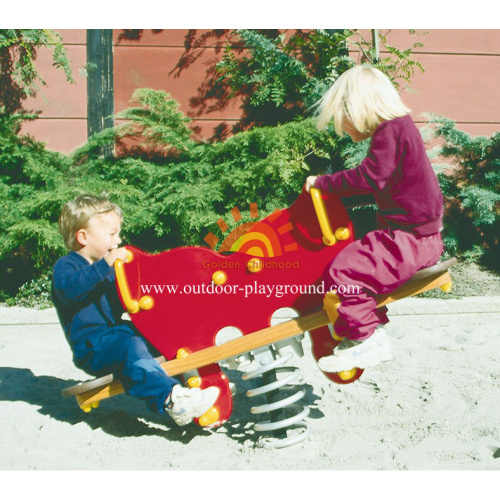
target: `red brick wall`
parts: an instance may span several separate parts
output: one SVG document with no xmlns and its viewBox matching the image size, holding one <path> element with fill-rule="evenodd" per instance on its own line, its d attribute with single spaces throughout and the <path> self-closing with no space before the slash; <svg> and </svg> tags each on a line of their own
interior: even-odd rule
<svg viewBox="0 0 500 500">
<path fill-rule="evenodd" d="M 47 83 L 47 87 L 41 87 L 41 93 L 35 98 L 28 99 L 25 103 L 24 109 L 41 112 L 39 119 L 26 123 L 23 127 L 23 131 L 30 133 L 40 140 L 46 142 L 49 148 L 59 151 L 68 152 L 86 141 L 87 131 L 86 117 L 87 113 L 87 93 L 86 80 L 80 75 L 79 71 L 86 63 L 86 30 L 57 30 L 62 36 L 72 65 L 75 84 L 69 84 L 63 72 L 52 67 L 51 53 L 47 50 L 42 49 L 38 51 L 36 65 L 39 72 Z"/>
<path fill-rule="evenodd" d="M 459 128 L 473 135 L 489 135 L 500 130 L 500 101 L 497 96 L 498 81 L 500 77 L 500 30 L 427 30 L 428 34 L 417 38 L 425 45 L 416 51 L 415 60 L 420 62 L 425 70 L 423 74 L 417 70 L 411 84 L 417 93 L 403 93 L 404 100 L 411 109 L 415 120 L 425 120 L 420 115 L 424 112 L 432 112 L 449 118 L 457 122 Z M 411 46 L 412 42 L 407 30 L 393 30 L 389 35 L 391 44 L 404 49 Z"/>
<path fill-rule="evenodd" d="M 500 130 L 500 101 L 495 93 L 500 79 L 500 30 L 429 30 L 428 34 L 418 38 L 425 45 L 417 51 L 415 58 L 425 67 L 424 75 L 417 71 L 412 81 L 413 93 L 402 92 L 416 122 L 424 123 L 423 112 L 434 112 L 456 121 L 459 128 L 474 135 L 489 135 Z M 134 89 L 144 87 L 167 90 L 179 103 L 186 114 L 194 113 L 190 103 L 204 77 L 208 60 L 214 56 L 214 48 L 207 48 L 202 59 L 175 79 L 172 73 L 183 50 L 183 42 L 187 30 L 173 29 L 169 30 L 142 30 L 138 39 L 122 37 L 124 30 L 114 30 L 114 60 L 115 110 L 119 111 L 130 105 L 129 101 Z M 86 62 L 85 30 L 59 30 L 62 35 L 72 62 L 75 85 L 67 83 L 63 73 L 53 68 L 50 54 L 40 50 L 37 61 L 39 70 L 49 85 L 43 90 L 48 102 L 40 96 L 27 102 L 26 109 L 41 110 L 40 119 L 24 126 L 24 131 L 30 132 L 38 139 L 46 142 L 49 148 L 65 153 L 86 142 L 86 81 L 78 71 Z M 222 121 L 235 122 L 239 115 L 238 105 L 234 104 L 222 112 L 207 114 L 196 118 L 195 122 L 201 129 L 201 136 L 210 136 L 214 127 Z M 390 43 L 402 49 L 408 48 L 412 42 L 407 30 L 393 30 L 389 37 Z"/>
</svg>

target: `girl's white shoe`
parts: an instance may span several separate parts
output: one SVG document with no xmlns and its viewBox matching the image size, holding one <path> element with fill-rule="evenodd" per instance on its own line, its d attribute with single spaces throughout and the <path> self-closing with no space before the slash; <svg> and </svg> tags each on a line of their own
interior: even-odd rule
<svg viewBox="0 0 500 500">
<path fill-rule="evenodd" d="M 350 370 L 354 368 L 365 368 L 370 366 L 374 366 L 381 362 L 391 360 L 392 354 L 391 342 L 385 331 L 382 327 L 378 327 L 370 337 L 363 341 L 356 341 L 345 339 L 336 347 L 333 354 L 319 359 L 318 365 L 323 372 L 338 372 Z"/>
</svg>

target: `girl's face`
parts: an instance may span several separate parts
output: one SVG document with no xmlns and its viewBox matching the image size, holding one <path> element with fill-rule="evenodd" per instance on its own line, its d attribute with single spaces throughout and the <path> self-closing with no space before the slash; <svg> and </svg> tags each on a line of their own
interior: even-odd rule
<svg viewBox="0 0 500 500">
<path fill-rule="evenodd" d="M 84 247 L 77 251 L 91 263 L 95 262 L 103 258 L 111 249 L 116 248 L 121 242 L 120 234 L 121 226 L 121 219 L 113 210 L 104 214 L 98 215 L 90 220 L 88 228 L 79 230 L 77 234 L 77 241 Z"/>
<path fill-rule="evenodd" d="M 342 124 L 342 129 L 345 133 L 349 135 L 353 141 L 353 142 L 358 143 L 370 137 L 370 134 L 368 133 L 363 134 L 358 131 L 352 124 L 349 120 L 345 119 L 344 120 Z"/>
</svg>

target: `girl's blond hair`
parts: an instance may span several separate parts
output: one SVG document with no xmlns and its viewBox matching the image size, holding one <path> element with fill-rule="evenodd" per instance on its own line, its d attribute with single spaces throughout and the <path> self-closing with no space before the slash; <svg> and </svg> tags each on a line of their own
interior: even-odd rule
<svg viewBox="0 0 500 500">
<path fill-rule="evenodd" d="M 381 122 L 408 114 L 411 110 L 405 106 L 389 78 L 379 70 L 369 65 L 359 65 L 348 70 L 339 77 L 319 102 L 317 126 L 320 130 L 325 128 L 333 118 L 336 133 L 343 138 L 345 120 L 351 123 L 354 128 L 361 134 L 369 136 Z"/>
<path fill-rule="evenodd" d="M 77 250 L 76 233 L 81 229 L 87 229 L 91 220 L 95 217 L 99 215 L 108 213 L 112 211 L 116 213 L 123 222 L 123 214 L 119 206 L 112 202 L 107 197 L 101 197 L 89 194 L 82 194 L 64 205 L 59 218 L 59 229 L 64 241 L 66 247 L 70 250 Z"/>
</svg>

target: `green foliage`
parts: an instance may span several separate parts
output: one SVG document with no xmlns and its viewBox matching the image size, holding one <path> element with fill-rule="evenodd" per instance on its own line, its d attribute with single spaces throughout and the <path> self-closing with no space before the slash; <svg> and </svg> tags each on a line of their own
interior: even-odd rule
<svg viewBox="0 0 500 500">
<path fill-rule="evenodd" d="M 118 160 L 117 165 L 131 167 L 140 164 L 145 170 L 143 187 L 149 212 L 153 214 L 150 227 L 159 240 L 153 244 L 171 247 L 186 244 L 200 244 L 209 230 L 215 230 L 214 226 L 217 220 L 236 205 L 242 208 L 253 202 L 258 202 L 261 214 L 269 213 L 292 202 L 302 187 L 306 173 L 310 170 L 309 163 L 319 158 L 329 158 L 335 154 L 337 146 L 332 138 L 319 133 L 309 119 L 302 123 L 291 123 L 276 127 L 264 127 L 238 134 L 221 143 L 187 143 L 183 155 L 169 158 L 167 164 L 157 158 L 154 163 L 143 157 L 133 160 L 126 158 Z M 169 131 L 170 137 L 177 136 L 178 142 L 183 140 L 184 126 L 183 121 L 175 121 Z M 145 122 L 150 127 L 155 127 L 154 111 L 145 109 Z M 163 144 L 161 136 L 149 137 L 155 139 L 148 144 L 158 150 Z M 158 97 L 168 100 L 168 94 L 155 91 Z"/>
<path fill-rule="evenodd" d="M 6 302 L 8 306 L 31 307 L 35 307 L 41 309 L 52 307 L 51 292 L 51 284 L 52 282 L 50 274 L 47 273 L 36 279 L 22 285 L 14 298 L 7 298 Z"/>
<path fill-rule="evenodd" d="M 118 114 L 116 118 L 125 119 L 130 122 L 120 128 L 120 135 L 140 135 L 149 146 L 165 148 L 174 148 L 181 151 L 187 151 L 195 145 L 191 138 L 192 132 L 188 125 L 192 121 L 179 110 L 179 104 L 164 92 L 145 88 L 136 90 L 132 97 L 132 101 L 137 101 L 140 107 L 129 108 Z"/>
<path fill-rule="evenodd" d="M 232 100 L 237 100 L 244 112 L 244 116 L 233 131 L 241 131 L 255 126 L 274 125 L 305 118 L 311 115 L 315 105 L 337 78 L 356 63 L 349 53 L 349 48 L 359 48 L 364 56 L 361 60 L 370 62 L 387 74 L 398 86 L 399 79 L 409 83 L 416 69 L 424 71 L 419 62 L 412 59 L 414 49 L 423 45 L 415 41 L 409 49 L 400 49 L 390 44 L 388 38 L 390 30 L 379 37 L 387 56 L 375 59 L 372 45 L 363 38 L 359 30 L 243 30 L 216 30 L 197 36 L 196 30 L 189 30 L 185 43 L 186 49 L 176 68 L 177 76 L 199 58 L 208 44 L 221 59 L 210 66 L 197 98 L 192 100 L 192 106 L 204 113 L 224 109 Z M 409 30 L 413 36 L 417 36 L 416 30 Z M 217 138 L 224 135 L 220 129 Z"/>
<path fill-rule="evenodd" d="M 136 94 L 141 106 L 124 112 L 121 116 L 130 118 L 131 122 L 95 135 L 82 147 L 67 155 L 47 151 L 42 143 L 18 133 L 20 117 L 4 115 L 0 120 L 0 205 L 5 214 L 0 223 L 0 270 L 7 279 L 2 282 L 4 292 L 14 297 L 22 284 L 41 277 L 50 270 L 58 257 L 66 253 L 57 226 L 58 216 L 65 202 L 84 192 L 107 195 L 123 209 L 125 216 L 123 231 L 124 242 L 152 252 L 185 245 L 204 245 L 203 239 L 209 231 L 218 232 L 217 219 L 225 217 L 235 205 L 249 221 L 249 203 L 258 202 L 260 217 L 294 202 L 308 173 L 322 173 L 325 162 L 339 161 L 340 147 L 332 135 L 318 132 L 311 119 L 272 127 L 263 127 L 240 133 L 221 143 L 196 143 L 189 138 L 186 118 L 178 110 L 177 105 L 166 92 L 143 89 Z M 119 154 L 105 159 L 99 154 L 103 147 L 114 143 Z"/>
<path fill-rule="evenodd" d="M 306 115 L 327 89 L 341 73 L 353 65 L 353 60 L 347 56 L 346 41 L 350 33 L 347 29 L 338 33 L 325 30 L 298 30 L 290 36 L 282 33 L 273 38 L 254 30 L 235 30 L 234 33 L 242 42 L 241 46 L 227 45 L 221 60 L 216 66 L 222 80 L 231 90 L 230 97 L 243 96 L 245 108 L 253 108 L 257 116 L 261 116 L 259 123 L 274 124 Z M 268 113 L 274 104 L 274 113 Z M 264 108 L 258 113 L 258 108 Z"/>
<path fill-rule="evenodd" d="M 430 122 L 436 124 L 435 135 L 444 141 L 439 153 L 442 157 L 454 159 L 454 168 L 449 172 L 438 175 L 445 199 L 445 240 L 449 253 L 462 253 L 470 259 L 474 257 L 480 258 L 491 267 L 499 269 L 500 255 L 499 249 L 500 217 L 500 133 L 496 133 L 489 137 L 472 137 L 463 131 L 457 130 L 454 121 L 432 115 Z"/>
<path fill-rule="evenodd" d="M 409 86 L 416 70 L 425 73 L 424 69 L 420 62 L 412 59 L 413 54 L 415 49 L 423 47 L 422 42 L 416 41 L 407 49 L 400 49 L 390 44 L 388 36 L 392 30 L 388 30 L 382 33 L 377 30 L 371 30 L 373 35 L 378 36 L 378 43 L 381 43 L 383 48 L 387 55 L 381 57 L 379 52 L 377 52 L 374 40 L 367 41 L 359 30 L 353 30 L 351 39 L 352 44 L 360 50 L 363 56 L 362 60 L 370 64 L 384 72 L 391 80 L 398 89 L 399 85 L 399 80 L 406 82 L 405 86 L 408 91 Z M 410 35 L 414 38 L 428 33 L 426 32 L 418 32 L 415 30 L 409 30 Z M 379 34 L 373 34 L 375 31 Z"/>
<path fill-rule="evenodd" d="M 224 142 L 211 145 L 200 145 L 192 151 L 190 162 L 180 163 L 174 168 L 163 169 L 154 179 L 151 194 L 158 206 L 157 210 L 163 218 L 157 232 L 175 231 L 185 243 L 198 245 L 209 229 L 215 231 L 215 222 L 235 206 L 245 207 L 252 202 L 258 202 L 260 214 L 264 215 L 290 204 L 301 190 L 304 180 L 311 168 L 307 162 L 316 158 L 329 158 L 336 153 L 337 145 L 331 137 L 318 133 L 311 120 L 300 123 L 293 122 L 275 127 L 262 127 L 238 134 Z"/>
<path fill-rule="evenodd" d="M 60 254 L 62 245 L 54 224 L 58 217 L 60 206 L 54 201 L 60 193 L 60 188 L 66 168 L 66 160 L 63 155 L 45 150 L 44 145 L 27 136 L 18 134 L 19 126 L 23 116 L 0 114 L 0 207 L 2 214 L 0 221 L 0 272 L 4 278 L 2 288 L 12 295 L 20 285 L 41 274 L 47 265 L 52 265 L 56 256 Z"/>
<path fill-rule="evenodd" d="M 16 303 L 38 294 L 43 299 L 38 283 L 42 283 L 58 257 L 66 253 L 57 228 L 58 215 L 64 203 L 83 192 L 106 194 L 123 208 L 125 219 L 123 231 L 125 243 L 153 252 L 184 245 L 204 245 L 203 239 L 210 231 L 221 236 L 217 224 L 219 217 L 229 221 L 228 213 L 236 205 L 242 213 L 244 222 L 249 220 L 248 203 L 258 202 L 260 217 L 291 204 L 301 190 L 307 175 L 324 173 L 326 165 L 333 171 L 356 166 L 366 153 L 367 142 L 356 144 L 329 133 L 318 132 L 312 119 L 294 121 L 273 127 L 262 127 L 239 133 L 224 141 L 212 144 L 192 142 L 187 133 L 187 118 L 183 117 L 169 95 L 164 92 L 144 88 L 137 94 L 141 107 L 123 113 L 133 122 L 94 135 L 86 144 L 69 155 L 47 151 L 43 144 L 18 133 L 21 116 L 0 116 L 0 207 L 5 215 L 0 221 L 0 270 L 6 278 L 2 284 L 2 295 L 17 296 Z M 456 159 L 459 165 L 452 176 L 439 175 L 447 202 L 446 229 L 447 248 L 450 253 L 461 253 L 470 260 L 480 249 L 483 254 L 498 255 L 498 183 L 499 133 L 490 138 L 473 138 L 455 129 L 453 122 L 441 119 L 436 132 L 446 140 L 441 154 Z M 372 205 L 351 211 L 359 236 L 368 230 L 374 210 Z M 108 158 L 100 156 L 101 147 L 116 143 L 121 154 Z"/>
<path fill-rule="evenodd" d="M 69 59 L 61 37 L 56 31 L 45 29 L 0 29 L 0 107 L 3 106 L 8 113 L 12 113 L 20 108 L 22 100 L 34 95 L 40 91 L 40 85 L 45 87 L 46 83 L 36 68 L 35 63 L 37 52 L 41 47 L 51 50 L 53 65 L 64 72 L 68 82 L 74 83 Z"/>
</svg>

